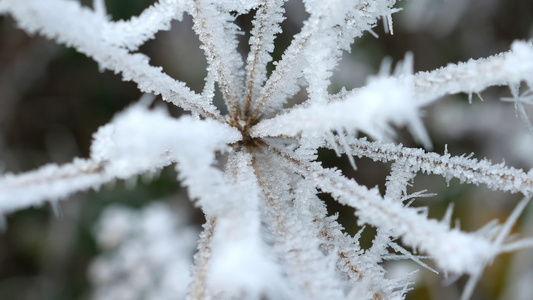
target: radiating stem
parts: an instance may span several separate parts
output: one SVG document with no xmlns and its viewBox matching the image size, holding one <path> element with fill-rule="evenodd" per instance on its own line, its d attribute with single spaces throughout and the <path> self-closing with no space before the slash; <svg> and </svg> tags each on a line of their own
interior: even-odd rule
<svg viewBox="0 0 533 300">
<path fill-rule="evenodd" d="M 207 299 L 209 294 L 207 283 L 210 261 L 212 254 L 211 243 L 216 227 L 216 218 L 212 217 L 207 217 L 207 222 L 203 225 L 204 229 L 200 236 L 198 244 L 198 251 L 194 256 L 194 268 L 192 272 L 192 280 L 189 287 L 189 292 L 186 300 L 198 300 Z"/>
</svg>

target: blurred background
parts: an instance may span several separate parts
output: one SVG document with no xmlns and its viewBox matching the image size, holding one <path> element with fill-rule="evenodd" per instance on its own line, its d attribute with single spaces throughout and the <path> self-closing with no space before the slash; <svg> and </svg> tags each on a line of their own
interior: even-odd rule
<svg viewBox="0 0 533 300">
<path fill-rule="evenodd" d="M 59 205 L 32 208 L 5 216 L 5 229 L 0 235 L 0 299 L 129 299 L 135 291 L 145 299 L 174 299 L 183 292 L 163 279 L 184 283 L 204 216 L 190 204 L 172 169 L 164 169 L 156 179 L 138 178 L 124 182 L 119 181 L 98 191 L 78 193 Z M 0 23 L 0 171 L 17 173 L 31 170 L 48 163 L 67 163 L 74 157 L 87 157 L 93 132 L 125 107 L 142 96 L 134 83 L 122 81 L 120 77 L 109 71 L 100 72 L 96 63 L 73 50 L 36 36 L 30 36 L 18 29 L 11 18 L 2 16 Z M 346 53 L 332 80 L 331 93 L 364 85 L 367 77 L 376 74 L 383 59 L 390 56 L 397 63 L 409 51 L 414 54 L 415 71 L 432 70 L 450 63 L 485 57 L 508 50 L 513 40 L 533 38 L 533 0 L 410 0 L 397 4 L 404 10 L 393 16 L 394 35 L 386 34 L 381 23 L 374 29 L 379 38 L 366 33 L 353 44 L 351 53 Z M 486 90 L 469 105 L 467 95 L 457 95 L 445 98 L 428 108 L 424 119 L 434 145 L 433 151 L 443 153 L 446 145 L 452 155 L 475 153 L 476 158 L 488 158 L 497 164 L 504 160 L 508 165 L 528 170 L 533 167 L 533 135 L 529 132 L 525 122 L 516 117 L 513 104 L 498 99 L 510 96 L 508 88 L 493 87 Z M 442 177 L 419 174 L 409 192 L 425 190 L 438 196 L 415 201 L 415 205 L 429 206 L 430 216 L 441 219 L 450 202 L 456 203 L 454 216 L 466 231 L 475 231 L 492 219 L 505 220 L 519 199 L 518 195 L 496 192 L 452 180 L 448 185 Z M 162 66 L 169 75 L 185 82 L 195 91 L 202 91 L 207 66 L 198 39 L 191 28 L 191 18 L 186 14 L 182 22 L 174 21 L 171 31 L 161 32 L 139 50 L 151 57 L 151 64 Z M 473 299 L 529 299 L 533 293 L 533 250 L 499 257 L 484 273 Z M 377 186 L 383 191 L 390 165 L 357 159 L 358 171 L 353 171 L 345 157 L 338 158 L 331 151 L 320 151 L 320 158 L 326 166 L 338 166 L 349 176 L 370 187 Z M 451 285 L 443 285 L 443 276 L 421 271 L 414 275 L 416 282 L 407 299 L 458 299 L 466 279 L 461 278 Z M 288 18 L 282 25 L 284 32 L 276 41 L 275 61 L 279 58 L 307 17 L 301 1 L 291 1 L 286 4 Z M 108 14 L 115 20 L 131 18 L 156 1 L 149 0 L 106 0 Z M 331 214 L 338 213 L 340 221 L 352 235 L 358 230 L 351 210 L 336 204 L 324 195 Z M 514 231 L 533 237 L 533 212 L 531 204 Z M 246 33 L 241 38 L 241 54 L 246 55 L 248 32 L 253 18 L 253 14 L 238 17 L 236 21 Z M 408 262 L 390 264 L 391 275 L 419 268 Z M 408 146 L 418 147 L 401 127 L 396 141 Z M 156 238 L 166 232 L 174 234 L 179 243 L 164 243 Z M 175 258 L 173 263 L 147 260 L 158 256 Z M 367 229 L 363 246 L 369 246 L 372 239 L 372 229 Z M 176 108 L 168 107 L 176 117 L 183 112 Z M 152 279 L 153 272 L 164 275 Z M 89 7 L 93 1 L 81 1 Z M 171 269 L 186 270 L 172 273 Z"/>
</svg>

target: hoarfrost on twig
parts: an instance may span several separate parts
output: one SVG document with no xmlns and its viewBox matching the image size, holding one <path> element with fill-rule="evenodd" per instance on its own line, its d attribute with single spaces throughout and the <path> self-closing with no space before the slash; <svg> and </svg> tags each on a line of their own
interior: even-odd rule
<svg viewBox="0 0 533 300">
<path fill-rule="evenodd" d="M 282 31 L 286 0 L 160 0 L 130 20 L 110 21 L 103 0 L 94 0 L 92 9 L 68 0 L 0 0 L 0 13 L 9 15 L 28 33 L 42 35 L 73 48 L 95 60 L 100 67 L 120 74 L 124 80 L 136 82 L 140 91 L 157 95 L 194 115 L 174 118 L 161 108 L 149 109 L 144 100 L 126 109 L 94 134 L 90 157 L 59 166 L 51 164 L 30 172 L 19 174 L 5 173 L 0 178 L 0 213 L 4 214 L 64 198 L 80 190 L 97 189 L 108 181 L 133 178 L 174 164 L 180 181 L 197 207 L 201 208 L 207 220 L 200 235 L 191 275 L 186 279 L 168 271 L 162 277 L 165 284 L 178 279 L 179 292 L 154 294 L 164 299 L 180 296 L 197 299 L 403 299 L 409 288 L 411 271 L 396 279 L 386 277 L 385 259 L 409 258 L 428 270 L 434 267 L 421 260 L 430 257 L 438 270 L 451 275 L 470 275 L 462 298 L 469 298 L 485 266 L 501 253 L 532 246 L 531 238 L 511 242 L 508 236 L 533 192 L 533 173 L 468 157 L 434 153 L 393 144 L 397 127 L 407 127 L 413 137 L 429 151 L 432 145 L 422 121 L 423 109 L 443 96 L 456 93 L 478 94 L 492 85 L 510 86 L 518 114 L 527 121 L 523 105 L 530 104 L 533 70 L 533 47 L 530 42 L 514 41 L 510 51 L 487 58 L 453 64 L 428 72 L 413 73 L 413 55 L 409 53 L 390 75 L 390 63 L 385 60 L 379 75 L 369 78 L 366 86 L 330 95 L 331 74 L 356 37 L 372 31 L 381 18 L 392 35 L 392 16 L 399 11 L 394 0 L 328 1 L 302 1 L 309 17 L 270 72 L 275 36 Z M 130 260 L 129 268 L 118 270 L 129 280 L 116 284 L 123 289 L 102 288 L 104 279 L 115 279 L 116 272 L 107 267 L 115 261 L 101 258 L 95 261 L 91 270 L 97 297 L 147 297 L 147 279 L 150 260 L 163 269 L 184 267 L 182 261 L 170 263 L 169 250 L 181 247 L 175 241 L 182 238 L 188 250 L 188 237 L 176 237 L 168 227 L 174 223 L 166 208 L 157 205 L 138 213 L 116 208 L 107 209 L 97 233 L 102 247 L 115 248 Z M 411 207 L 412 198 L 432 195 L 424 190 L 409 195 L 407 188 L 419 172 L 441 175 L 448 180 L 456 178 L 462 182 L 487 185 L 491 189 L 526 195 L 503 225 L 492 222 L 477 232 L 465 232 L 451 226 L 451 204 L 442 221 L 428 218 L 428 207 Z M 148 57 L 137 50 L 161 30 L 169 30 L 172 20 L 181 20 L 184 13 L 190 14 L 208 64 L 205 88 L 200 94 L 150 64 Z M 375 189 L 368 189 L 334 168 L 328 169 L 316 160 L 319 147 L 348 155 L 354 169 L 356 156 L 392 163 L 384 197 Z M 329 193 L 337 202 L 354 208 L 358 224 L 377 228 L 371 247 L 365 249 L 360 246 L 361 231 L 351 238 L 334 216 L 330 216 L 319 193 Z M 247 59 L 239 53 L 237 16 L 254 12 Z M 159 257 L 152 253 L 149 262 L 140 257 L 144 250 L 139 241 L 148 239 L 149 247 L 168 255 Z M 302 104 L 286 109 L 287 102 L 304 87 L 309 97 Z M 212 102 L 218 87 L 229 113 L 225 116 Z M 524 81 L 530 90 L 520 94 L 518 86 Z M 135 289 L 124 289 L 124 284 L 137 285 Z M 358 138 L 361 133 L 372 139 Z M 176 257 L 188 251 L 176 251 Z M 163 234 L 155 230 L 168 228 Z M 130 235 L 138 235 L 127 243 Z"/>
</svg>

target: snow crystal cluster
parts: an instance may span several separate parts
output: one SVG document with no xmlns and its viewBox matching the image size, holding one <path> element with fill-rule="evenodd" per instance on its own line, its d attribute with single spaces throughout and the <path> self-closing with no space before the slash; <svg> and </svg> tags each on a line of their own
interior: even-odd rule
<svg viewBox="0 0 533 300">
<path fill-rule="evenodd" d="M 137 84 L 140 91 L 152 94 L 191 113 L 176 119 L 161 109 L 150 109 L 146 99 L 124 110 L 95 133 L 90 156 L 62 166 L 50 165 L 22 174 L 3 174 L 0 178 L 0 213 L 6 213 L 65 198 L 77 191 L 96 189 L 107 182 L 153 172 L 173 164 L 181 184 L 186 187 L 190 198 L 205 214 L 206 222 L 199 237 L 191 273 L 183 255 L 191 249 L 191 232 L 175 221 L 164 206 L 153 206 L 136 213 L 120 207 L 107 210 L 97 230 L 100 245 L 114 252 L 97 259 L 90 270 L 97 298 L 200 299 L 403 299 L 411 286 L 409 273 L 393 278 L 387 277 L 386 260 L 411 259 L 423 267 L 450 276 L 469 275 L 462 297 L 468 300 L 485 267 L 500 254 L 533 245 L 533 239 L 509 240 L 511 229 L 526 206 L 533 190 L 533 173 L 484 160 L 433 153 L 393 144 L 396 128 L 406 126 L 414 138 L 428 150 L 432 145 L 421 118 L 424 108 L 447 94 L 478 93 L 493 85 L 509 86 L 518 111 L 526 121 L 522 105 L 530 103 L 533 84 L 533 44 L 523 41 L 513 41 L 509 51 L 487 58 L 449 65 L 430 72 L 413 73 L 411 54 L 393 70 L 385 62 L 379 74 L 368 79 L 365 87 L 329 94 L 330 78 L 344 51 L 349 51 L 354 39 L 368 33 L 381 19 L 392 34 L 392 15 L 398 12 L 395 0 L 359 0 L 302 1 L 309 16 L 279 60 L 272 62 L 274 42 L 284 20 L 286 0 L 161 0 L 129 20 L 110 21 L 103 0 L 95 0 L 92 8 L 70 0 L 0 0 L 0 13 L 11 16 L 29 34 L 39 34 L 76 49 L 96 61 L 100 68 L 112 71 Z M 451 207 L 441 221 L 428 217 L 427 208 L 411 207 L 412 198 L 426 196 L 423 191 L 409 195 L 407 187 L 422 172 L 524 195 L 503 225 L 495 221 L 475 232 L 466 232 L 453 225 Z M 181 20 L 184 14 L 190 14 L 208 64 L 204 88 L 199 94 L 149 63 L 149 58 L 137 50 L 160 30 L 168 30 L 172 20 Z M 346 154 L 355 169 L 355 156 L 392 163 L 384 193 L 364 186 L 334 168 L 326 168 L 317 160 L 319 148 L 333 149 L 338 155 Z M 377 231 L 369 249 L 360 246 L 362 231 L 351 237 L 328 211 L 320 193 L 330 194 L 337 202 L 354 208 L 359 225 L 376 227 Z M 242 33 L 234 21 L 238 14 L 253 14 L 249 55 L 243 60 L 236 36 Z M 288 103 L 302 89 L 309 98 L 294 107 Z M 212 103 L 217 91 L 222 95 L 226 109 L 220 110 Z M 520 83 L 530 88 L 519 94 Z M 158 294 L 155 289 L 173 292 Z M 422 261 L 420 254 L 432 261 Z M 275 68 L 268 73 L 269 63 Z"/>
</svg>

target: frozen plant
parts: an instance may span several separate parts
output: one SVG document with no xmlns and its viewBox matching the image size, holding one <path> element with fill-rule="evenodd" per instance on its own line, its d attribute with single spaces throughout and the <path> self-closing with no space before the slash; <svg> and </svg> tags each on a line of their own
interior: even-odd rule
<svg viewBox="0 0 533 300">
<path fill-rule="evenodd" d="M 469 298 L 483 270 L 498 254 L 533 245 L 533 240 L 508 240 L 511 228 L 526 206 L 533 187 L 533 173 L 484 160 L 433 153 L 392 144 L 396 127 L 407 127 L 415 139 L 429 149 L 431 144 L 420 117 L 424 108 L 443 96 L 456 93 L 478 93 L 493 85 L 509 86 L 519 112 L 531 102 L 530 92 L 518 93 L 521 82 L 533 89 L 533 44 L 516 40 L 509 51 L 492 57 L 451 65 L 429 72 L 413 73 L 410 54 L 391 74 L 390 65 L 384 64 L 379 74 L 368 79 L 367 86 L 333 94 L 327 93 L 332 72 L 354 39 L 369 31 L 382 19 L 392 33 L 392 15 L 397 12 L 394 0 L 360 0 L 303 1 L 309 17 L 268 76 L 267 69 L 284 14 L 284 0 L 161 0 L 128 21 L 109 21 L 103 0 L 95 0 L 92 9 L 69 0 L 0 0 L 0 12 L 9 15 L 28 33 L 38 33 L 74 48 L 95 60 L 101 68 L 120 73 L 124 80 L 134 81 L 142 92 L 154 94 L 190 112 L 190 116 L 174 118 L 162 109 L 148 109 L 147 98 L 125 110 L 95 133 L 90 157 L 60 166 L 52 164 L 24 174 L 4 174 L 0 179 L 0 211 L 5 214 L 49 201 L 54 202 L 80 190 L 95 189 L 116 178 L 125 179 L 174 164 L 182 184 L 188 188 L 189 197 L 203 210 L 207 220 L 200 235 L 187 295 L 187 299 L 403 299 L 410 287 L 409 274 L 393 279 L 387 277 L 382 263 L 387 259 L 409 258 L 429 268 L 416 253 L 429 256 L 438 270 L 449 276 L 469 275 L 469 280 L 463 292 L 463 299 Z M 410 207 L 411 199 L 424 193 L 407 194 L 407 186 L 420 171 L 525 196 L 504 224 L 491 223 L 476 232 L 465 232 L 450 225 L 452 210 L 448 210 L 443 220 L 429 219 L 426 209 Z M 208 63 L 205 87 L 199 95 L 149 63 L 149 58 L 136 50 L 159 31 L 169 29 L 171 20 L 180 20 L 184 13 L 191 14 Z M 355 169 L 354 155 L 392 163 L 384 196 L 376 189 L 369 189 L 346 177 L 337 169 L 325 168 L 317 160 L 318 148 L 326 148 L 348 155 Z M 350 237 L 327 209 L 317 193 L 327 193 L 340 203 L 353 207 L 359 224 L 378 228 L 371 247 L 365 250 L 359 246 L 360 233 Z M 234 22 L 237 15 L 255 12 L 248 56 L 244 61 L 237 50 L 239 29 Z M 228 113 L 223 115 L 212 103 L 217 86 L 223 97 Z M 309 99 L 288 109 L 288 101 L 304 87 Z M 404 246 L 417 251 L 412 255 Z M 370 139 L 358 138 L 361 132 Z"/>
</svg>

